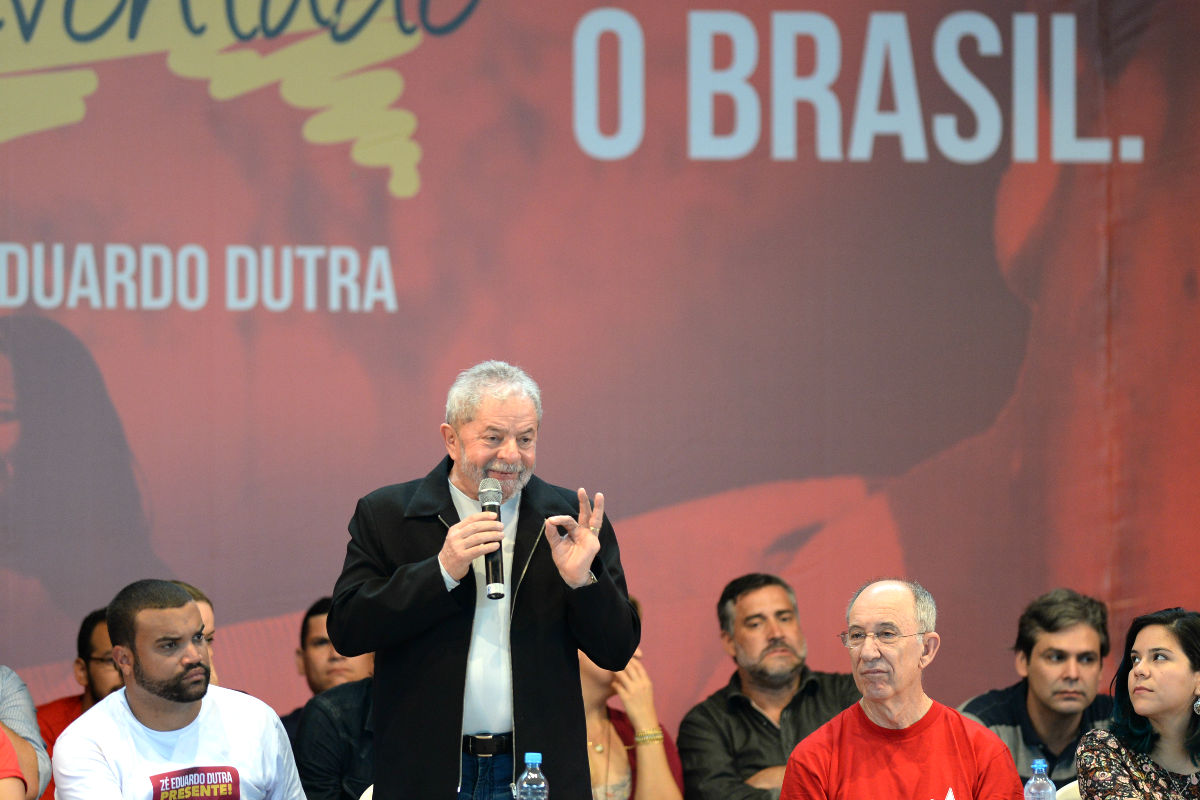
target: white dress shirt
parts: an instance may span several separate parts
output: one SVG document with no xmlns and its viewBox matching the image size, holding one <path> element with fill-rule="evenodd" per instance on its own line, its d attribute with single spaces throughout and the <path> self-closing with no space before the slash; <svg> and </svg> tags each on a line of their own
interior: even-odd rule
<svg viewBox="0 0 1200 800">
<path fill-rule="evenodd" d="M 505 733 L 513 730 L 513 717 L 510 633 L 512 565 L 520 497 L 520 492 L 501 505 L 500 517 L 504 527 L 501 551 L 504 569 L 504 598 L 487 599 L 483 556 L 474 559 L 471 566 L 475 574 L 476 606 L 468 655 L 462 729 L 464 734 Z M 450 483 L 451 496 L 460 519 L 481 511 L 481 505 Z M 459 585 L 441 566 L 448 592 Z"/>
</svg>

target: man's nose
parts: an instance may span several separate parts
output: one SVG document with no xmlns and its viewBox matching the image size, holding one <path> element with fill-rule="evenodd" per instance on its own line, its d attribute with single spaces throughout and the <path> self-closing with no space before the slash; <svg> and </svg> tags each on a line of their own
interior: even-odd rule
<svg viewBox="0 0 1200 800">
<path fill-rule="evenodd" d="M 515 462 L 519 457 L 519 449 L 514 438 L 509 437 L 503 440 L 497 454 L 499 458 L 507 462 Z"/>
<path fill-rule="evenodd" d="M 876 636 L 872 634 L 866 636 L 863 643 L 860 648 L 860 657 L 865 660 L 873 660 L 879 657 L 881 651 L 880 650 Z"/>
<path fill-rule="evenodd" d="M 1070 680 L 1078 680 L 1080 676 L 1080 666 L 1078 660 L 1070 657 L 1065 663 L 1064 677 Z"/>
</svg>

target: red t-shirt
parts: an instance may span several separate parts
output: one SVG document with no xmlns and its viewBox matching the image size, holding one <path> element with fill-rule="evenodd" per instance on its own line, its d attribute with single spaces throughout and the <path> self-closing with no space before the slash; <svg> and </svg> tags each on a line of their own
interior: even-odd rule
<svg viewBox="0 0 1200 800">
<path fill-rule="evenodd" d="M 82 695 L 62 697 L 37 707 L 36 712 L 40 730 L 48 755 L 52 756 L 54 743 L 68 725 L 82 714 Z M 40 800 L 54 800 L 55 783 L 52 777 Z"/>
<path fill-rule="evenodd" d="M 788 758 L 780 800 L 860 800 L 864 798 L 887 798 L 891 800 L 1023 800 L 1023 790 L 1010 751 L 996 735 L 983 726 L 935 701 L 929 711 L 915 724 L 900 730 L 883 728 L 871 722 L 859 704 L 855 704 L 800 742 Z"/>
<path fill-rule="evenodd" d="M 6 734 L 0 733 L 0 779 L 15 777 L 25 783 L 24 778 L 19 767 L 16 750 Z"/>
</svg>

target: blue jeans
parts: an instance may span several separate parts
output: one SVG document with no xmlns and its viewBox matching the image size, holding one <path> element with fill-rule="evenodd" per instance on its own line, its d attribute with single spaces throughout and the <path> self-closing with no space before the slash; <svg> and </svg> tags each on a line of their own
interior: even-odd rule
<svg viewBox="0 0 1200 800">
<path fill-rule="evenodd" d="M 462 757 L 462 774 L 458 800 L 513 800 L 512 784 L 513 776 L 513 759 L 511 754 L 501 754 L 489 757 L 481 756 L 474 756 L 464 753 Z"/>
</svg>

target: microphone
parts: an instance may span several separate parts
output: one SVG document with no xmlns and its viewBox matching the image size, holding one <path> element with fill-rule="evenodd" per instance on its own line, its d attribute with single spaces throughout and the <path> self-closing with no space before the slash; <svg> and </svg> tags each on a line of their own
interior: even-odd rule
<svg viewBox="0 0 1200 800">
<path fill-rule="evenodd" d="M 485 555 L 485 570 L 486 594 L 489 599 L 499 599 L 504 597 L 504 582 L 502 549 L 503 541 L 496 550 Z M 478 496 L 483 511 L 495 512 L 499 521 L 503 495 L 500 483 L 497 479 L 485 477 L 480 481 L 478 489 Z"/>
</svg>

